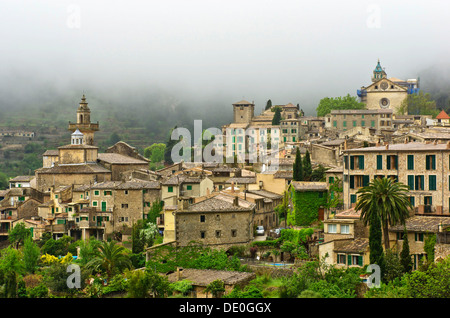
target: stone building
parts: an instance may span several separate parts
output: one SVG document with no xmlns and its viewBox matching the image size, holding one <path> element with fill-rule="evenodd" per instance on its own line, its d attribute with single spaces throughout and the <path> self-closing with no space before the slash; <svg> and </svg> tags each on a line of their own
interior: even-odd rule
<svg viewBox="0 0 450 318">
<path fill-rule="evenodd" d="M 247 201 L 235 196 L 231 196 L 222 193 L 203 198 L 205 199 L 189 206 L 186 201 L 180 200 L 180 204 L 174 213 L 175 239 L 180 246 L 186 246 L 192 241 L 214 248 L 227 249 L 234 245 L 247 244 L 253 240 L 253 227 L 255 208 L 255 204 Z"/>
<path fill-rule="evenodd" d="M 393 121 L 393 109 L 366 109 L 364 110 L 332 110 L 331 113 L 325 116 L 325 128 L 332 130 L 342 131 L 346 131 L 356 127 L 369 127 L 377 130 L 382 129 L 392 129 Z"/>
<path fill-rule="evenodd" d="M 409 186 L 410 203 L 414 206 L 414 214 L 449 215 L 450 209 L 450 144 L 409 142 L 398 144 L 388 144 L 362 148 L 348 149 L 344 152 L 343 191 L 344 207 L 349 208 L 356 203 L 358 189 L 367 185 L 376 177 L 389 177 L 396 181 L 401 182 Z"/>
<path fill-rule="evenodd" d="M 441 230 L 450 226 L 450 218 L 445 216 L 414 216 L 407 219 L 405 225 L 394 226 L 389 228 L 389 237 L 392 247 L 397 249 L 400 253 L 403 247 L 404 238 L 404 233 L 405 227 L 408 240 L 409 250 L 413 260 L 413 269 L 417 269 L 423 257 L 428 257 L 424 249 L 426 239 L 431 235 L 438 235 L 444 232 Z M 445 256 L 447 255 L 436 255 L 435 258 Z M 437 245 L 444 242 L 437 240 Z M 443 247 L 436 246 L 438 250 Z M 434 259 L 430 261 L 436 261 Z"/>
</svg>

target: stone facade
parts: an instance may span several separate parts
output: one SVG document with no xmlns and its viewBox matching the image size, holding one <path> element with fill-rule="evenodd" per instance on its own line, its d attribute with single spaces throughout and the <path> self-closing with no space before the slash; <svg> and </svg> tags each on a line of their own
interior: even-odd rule
<svg viewBox="0 0 450 318">
<path fill-rule="evenodd" d="M 348 208 L 357 201 L 357 190 L 367 184 L 375 177 L 388 176 L 402 183 L 410 186 L 411 203 L 415 206 L 415 213 L 449 214 L 450 192 L 450 168 L 449 164 L 450 148 L 445 144 L 423 143 L 409 143 L 395 144 L 346 150 L 344 157 L 344 207 Z"/>
</svg>

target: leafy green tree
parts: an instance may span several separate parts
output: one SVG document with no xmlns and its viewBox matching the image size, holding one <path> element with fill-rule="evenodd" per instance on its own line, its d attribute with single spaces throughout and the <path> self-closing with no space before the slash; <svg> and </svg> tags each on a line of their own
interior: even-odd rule
<svg viewBox="0 0 450 318">
<path fill-rule="evenodd" d="M 400 224 L 404 225 L 406 220 L 409 216 L 409 209 L 412 208 L 409 198 L 409 187 L 403 183 L 395 182 L 390 178 L 375 178 L 370 182 L 368 186 L 360 188 L 357 192 L 359 196 L 354 210 L 361 211 L 361 218 L 366 226 L 371 218 L 371 213 L 378 213 L 382 226 L 384 237 L 385 250 L 390 249 L 388 227 Z"/>
<path fill-rule="evenodd" d="M 96 254 L 86 265 L 86 267 L 92 269 L 97 272 L 106 272 L 108 278 L 110 278 L 119 271 L 126 269 L 131 267 L 131 262 L 126 248 L 120 245 L 117 245 L 117 241 L 102 241 L 99 246 Z"/>
<path fill-rule="evenodd" d="M 329 169 L 325 167 L 321 164 L 319 164 L 317 168 L 313 170 L 311 174 L 310 181 L 321 181 L 321 182 L 325 180 L 326 176 L 325 172 Z"/>
<path fill-rule="evenodd" d="M 327 97 L 320 100 L 319 104 L 316 110 L 318 117 L 322 117 L 328 114 L 333 110 L 338 110 L 361 109 L 365 109 L 365 104 L 358 101 L 357 96 L 350 96 L 350 94 L 345 95 L 347 96 L 341 97 L 331 98 Z"/>
<path fill-rule="evenodd" d="M 293 181 L 303 181 L 304 179 L 304 175 L 302 157 L 301 159 L 300 149 L 297 147 L 295 160 L 293 166 Z"/>
<path fill-rule="evenodd" d="M 285 190 L 283 193 L 283 197 L 282 201 L 275 209 L 278 213 L 280 217 L 280 218 L 285 220 L 285 227 L 287 227 L 287 216 L 290 211 L 289 204 L 289 190 Z"/>
<path fill-rule="evenodd" d="M 206 293 L 211 293 L 214 298 L 220 298 L 221 296 L 225 291 L 225 285 L 223 281 L 224 280 L 217 279 L 208 284 L 205 290 Z"/>
<path fill-rule="evenodd" d="M 393 249 L 389 249 L 385 251 L 385 270 L 383 274 L 382 279 L 386 282 L 393 281 L 397 279 L 401 278 L 404 272 L 404 269 L 399 256 L 396 251 L 392 250 Z"/>
<path fill-rule="evenodd" d="M 34 243 L 31 237 L 27 237 L 24 244 L 23 249 L 23 258 L 26 271 L 33 274 L 36 270 L 40 255 L 40 250 L 36 243 Z"/>
<path fill-rule="evenodd" d="M 411 258 L 409 245 L 408 234 L 405 226 L 403 237 L 403 243 L 402 250 L 400 256 L 400 261 L 403 267 L 403 272 L 408 273 L 412 270 L 413 266 L 413 263 Z"/>
<path fill-rule="evenodd" d="M 312 168 L 310 154 L 308 150 L 307 149 L 305 155 L 303 158 L 303 170 L 304 178 L 302 178 L 306 181 L 310 181 L 312 174 Z"/>
<path fill-rule="evenodd" d="M 0 286 L 4 284 L 4 297 L 11 298 L 15 298 L 17 295 L 17 288 L 18 276 L 25 273 L 24 265 L 21 252 L 15 249 L 10 246 L 0 251 Z"/>
<path fill-rule="evenodd" d="M 80 278 L 80 289 L 74 288 L 70 288 L 67 283 L 67 280 L 70 274 L 68 274 L 67 270 L 67 266 L 59 262 L 55 262 L 48 267 L 43 270 L 44 276 L 43 282 L 48 289 L 52 292 L 64 293 L 68 295 L 72 296 L 78 292 L 86 287 L 86 281 L 89 275 L 89 271 L 86 267 L 81 267 Z"/>
<path fill-rule="evenodd" d="M 450 298 L 450 257 L 446 257 L 442 261 L 430 264 L 425 271 L 417 270 L 409 274 L 405 275 L 404 279 L 408 296 L 415 298 Z"/>
<path fill-rule="evenodd" d="M 439 112 L 436 106 L 436 102 L 432 99 L 430 94 L 422 91 L 416 94 L 408 94 L 407 98 L 403 101 L 399 108 L 398 112 L 399 114 L 422 115 L 429 115 L 436 116 Z"/>
<path fill-rule="evenodd" d="M 0 172 L 0 189 L 7 189 L 9 187 L 9 183 L 8 178 L 6 174 L 2 172 Z"/>
<path fill-rule="evenodd" d="M 151 207 L 149 211 L 147 220 L 152 223 L 155 223 L 156 225 L 156 221 L 163 209 L 163 206 L 164 202 L 162 201 L 157 200 L 153 202 L 152 203 Z"/>
<path fill-rule="evenodd" d="M 167 278 L 160 275 L 154 271 L 150 269 L 140 270 L 131 271 L 127 272 L 128 286 L 128 297 L 133 298 L 146 298 L 150 297 L 151 292 L 155 298 L 161 298 L 172 292 L 171 286 Z"/>
<path fill-rule="evenodd" d="M 73 240 L 73 238 L 69 236 L 65 235 L 63 237 L 58 239 L 59 240 L 52 239 L 54 238 L 47 239 L 41 248 L 41 253 L 44 254 L 48 254 L 53 255 L 58 257 L 59 256 L 68 255 L 66 254 L 70 252 L 73 254 L 74 250 L 70 251 L 70 247 Z"/>
<path fill-rule="evenodd" d="M 132 252 L 136 254 L 144 251 L 145 247 L 149 247 L 152 246 L 156 236 L 158 235 L 158 228 L 155 223 L 150 222 L 147 220 L 140 219 L 133 225 L 132 236 Z"/>
<path fill-rule="evenodd" d="M 281 113 L 281 109 L 278 107 L 276 107 L 274 115 L 272 121 L 272 125 L 280 125 L 281 120 L 282 118 Z"/>
<path fill-rule="evenodd" d="M 19 223 L 10 230 L 8 234 L 8 239 L 11 244 L 16 246 L 16 248 L 18 248 L 20 244 L 24 242 L 26 238 L 30 237 L 32 235 L 31 234 L 30 230 L 26 228 L 24 223 Z"/>
<path fill-rule="evenodd" d="M 81 240 L 78 242 L 79 248 L 80 246 L 79 253 L 78 261 L 79 261 L 81 265 L 86 265 L 89 261 L 91 258 L 95 256 L 98 250 L 101 241 L 98 240 L 94 238 L 90 238 L 86 240 Z"/>
<path fill-rule="evenodd" d="M 435 254 L 434 249 L 435 251 L 436 238 L 436 234 L 429 234 L 431 235 L 427 235 L 424 244 L 424 251 L 426 252 L 427 256 L 426 255 L 428 263 L 434 262 Z"/>
</svg>

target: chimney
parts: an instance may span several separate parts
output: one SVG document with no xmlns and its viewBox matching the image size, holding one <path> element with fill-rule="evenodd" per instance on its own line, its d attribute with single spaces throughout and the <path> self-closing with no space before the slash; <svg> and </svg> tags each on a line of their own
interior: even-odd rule
<svg viewBox="0 0 450 318">
<path fill-rule="evenodd" d="M 239 199 L 237 196 L 233 198 L 233 205 L 235 206 L 239 206 Z"/>
<path fill-rule="evenodd" d="M 182 274 L 183 268 L 179 267 L 177 267 L 176 275 L 176 279 L 177 281 L 181 281 L 182 279 Z"/>
<path fill-rule="evenodd" d="M 388 150 L 389 148 L 389 143 L 387 142 L 385 142 L 385 149 Z"/>
<path fill-rule="evenodd" d="M 232 180 L 231 185 L 231 193 L 234 193 L 234 183 Z"/>
</svg>

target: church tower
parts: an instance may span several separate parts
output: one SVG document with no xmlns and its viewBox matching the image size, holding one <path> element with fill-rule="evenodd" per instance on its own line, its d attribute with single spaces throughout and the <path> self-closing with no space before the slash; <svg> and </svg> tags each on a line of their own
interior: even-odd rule
<svg viewBox="0 0 450 318">
<path fill-rule="evenodd" d="M 235 123 L 250 123 L 252 119 L 254 116 L 254 110 L 255 106 L 254 104 L 244 100 L 241 101 L 233 104 L 234 122 Z"/>
<path fill-rule="evenodd" d="M 378 62 L 376 66 L 376 67 L 373 72 L 372 82 L 376 82 L 383 78 L 386 78 L 387 76 L 386 72 L 385 72 L 384 68 L 382 68 L 380 64 L 380 60 L 378 58 Z"/>
<path fill-rule="evenodd" d="M 94 133 L 99 130 L 99 123 L 91 123 L 90 118 L 90 110 L 86 101 L 84 93 L 82 97 L 77 112 L 77 122 L 73 123 L 69 122 L 69 130 L 74 132 L 78 129 L 84 136 L 83 140 L 83 144 L 90 145 L 94 145 Z"/>
</svg>

